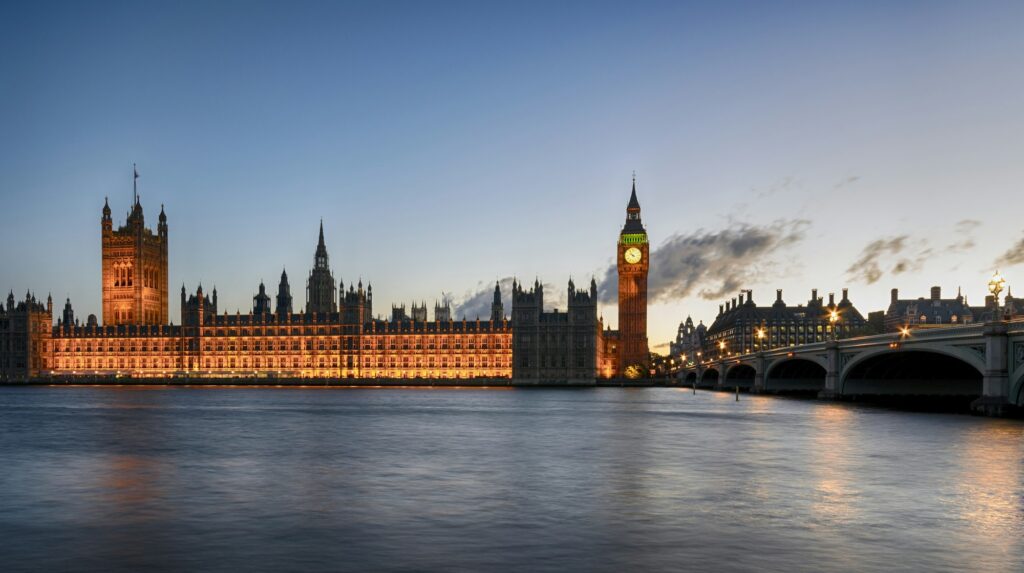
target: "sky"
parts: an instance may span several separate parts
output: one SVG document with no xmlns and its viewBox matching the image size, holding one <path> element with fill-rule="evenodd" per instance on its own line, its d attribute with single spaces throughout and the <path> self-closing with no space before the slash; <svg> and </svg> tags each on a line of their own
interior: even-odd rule
<svg viewBox="0 0 1024 573">
<path fill-rule="evenodd" d="M 1024 147 L 1024 4 L 1017 2 L 256 2 L 6 2 L 0 23 L 0 288 L 71 299 L 78 315 L 101 314 L 100 217 L 105 196 L 121 224 L 132 198 L 132 164 L 138 164 L 138 188 L 150 227 L 163 204 L 169 220 L 171 319 L 179 317 L 179 288 L 218 287 L 221 310 L 247 312 L 261 279 L 272 292 L 286 267 L 297 306 L 303 304 L 321 218 L 335 278 L 374 284 L 374 313 L 389 316 L 392 303 L 451 298 L 458 313 L 475 319 L 496 281 L 539 279 L 560 295 L 571 276 L 579 286 L 598 279 L 605 324 L 616 326 L 614 257 L 633 175 L 652 248 L 648 336 L 658 350 L 688 315 L 709 325 L 722 301 L 750 288 L 756 302 L 769 304 L 780 287 L 788 304 L 805 303 L 814 287 L 824 294 L 846 288 L 862 313 L 886 308 L 892 287 L 908 298 L 927 295 L 932 284 L 980 303 L 993 270 L 1000 269 L 1012 287 L 1024 281 L 1024 225 L 1021 218 Z"/>
</svg>

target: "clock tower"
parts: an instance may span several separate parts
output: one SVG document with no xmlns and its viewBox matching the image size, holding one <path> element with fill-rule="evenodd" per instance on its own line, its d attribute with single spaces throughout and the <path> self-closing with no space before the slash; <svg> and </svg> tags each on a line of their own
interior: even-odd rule
<svg viewBox="0 0 1024 573">
<path fill-rule="evenodd" d="M 647 284 L 649 265 L 649 246 L 647 234 L 642 224 L 640 214 L 641 210 L 636 194 L 635 176 L 632 191 L 627 208 L 626 220 L 619 237 L 617 246 L 618 294 L 618 322 L 619 334 L 617 375 L 632 378 L 646 376 L 649 359 L 647 332 Z"/>
</svg>

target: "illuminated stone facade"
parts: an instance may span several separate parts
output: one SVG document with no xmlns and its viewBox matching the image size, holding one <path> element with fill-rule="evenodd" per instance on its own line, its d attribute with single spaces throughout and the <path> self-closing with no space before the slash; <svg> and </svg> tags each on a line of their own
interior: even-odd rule
<svg viewBox="0 0 1024 573">
<path fill-rule="evenodd" d="M 101 223 L 102 245 L 102 313 L 104 325 L 130 325 L 167 324 L 169 319 L 168 304 L 168 236 L 167 220 L 162 205 L 156 234 L 145 227 L 143 210 L 137 195 L 124 225 L 114 230 L 109 203 L 105 202 Z"/>
<path fill-rule="evenodd" d="M 61 326 L 55 329 L 53 340 L 53 373 L 58 376 L 74 375 L 152 377 L 241 378 L 249 377 L 290 378 L 507 378 L 511 376 L 511 324 L 507 321 L 421 321 L 345 323 L 343 313 L 297 314 L 218 314 L 214 301 L 200 289 L 186 301 L 186 315 L 182 325 Z"/>
<path fill-rule="evenodd" d="M 109 204 L 104 204 L 102 222 L 103 324 L 91 315 L 84 324 L 76 320 L 69 299 L 56 326 L 52 326 L 52 301 L 43 307 L 31 296 L 16 305 L 11 294 L 5 310 L 0 304 L 0 364 L 5 381 L 50 377 L 60 379 L 156 378 L 483 379 L 518 378 L 540 383 L 585 382 L 618 374 L 624 344 L 632 349 L 627 358 L 646 354 L 646 240 L 642 243 L 643 262 L 620 270 L 620 283 L 635 274 L 641 291 L 629 291 L 626 320 L 623 332 L 604 331 L 597 310 L 597 285 L 592 279 L 589 290 L 577 290 L 570 280 L 567 311 L 545 311 L 541 285 L 527 293 L 517 282 L 513 288 L 513 318 L 505 317 L 499 286 L 495 285 L 489 320 L 454 320 L 450 302 L 435 304 L 433 321 L 428 321 L 426 304 L 413 304 L 410 317 L 403 306 L 393 306 L 391 321 L 372 318 L 373 290 L 371 285 L 335 283 L 321 227 L 312 270 L 307 278 L 305 307 L 294 304 L 287 274 L 283 270 L 274 301 L 261 282 L 249 313 L 219 313 L 216 288 L 206 295 L 201 285 L 191 295 L 182 284 L 180 324 L 169 324 L 167 294 L 167 219 L 162 208 L 156 234 L 145 227 L 141 203 L 136 196 L 125 225 L 114 230 Z M 634 189 L 620 245 L 640 222 Z"/>
<path fill-rule="evenodd" d="M 361 280 L 335 298 L 322 227 L 308 289 L 314 310 L 293 314 L 287 275 L 283 271 L 278 291 L 276 312 L 270 313 L 270 298 L 261 282 L 250 313 L 219 314 L 217 290 L 204 294 L 201 284 L 192 296 L 181 286 L 181 325 L 155 324 L 76 325 L 69 300 L 64 319 L 53 331 L 51 376 L 235 378 L 359 378 L 430 379 L 510 378 L 512 353 L 511 324 L 500 312 L 500 302 L 490 321 L 452 321 L 448 305 L 435 308 L 435 321 L 426 321 L 425 311 L 413 313 L 422 320 L 401 319 L 389 321 L 372 319 L 372 286 L 363 287 Z"/>
<path fill-rule="evenodd" d="M 647 336 L 647 289 L 649 265 L 649 244 L 647 234 L 641 222 L 641 210 L 636 193 L 636 183 L 634 178 L 631 195 L 627 208 L 627 215 L 617 243 L 618 299 L 618 331 L 617 344 L 618 350 L 617 375 L 631 378 L 646 377 L 649 364 L 649 348 Z"/>
</svg>

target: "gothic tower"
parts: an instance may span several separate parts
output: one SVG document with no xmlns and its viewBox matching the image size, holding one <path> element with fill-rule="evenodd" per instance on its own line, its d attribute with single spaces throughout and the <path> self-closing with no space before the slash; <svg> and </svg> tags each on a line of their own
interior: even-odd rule
<svg viewBox="0 0 1024 573">
<path fill-rule="evenodd" d="M 329 260 L 324 240 L 322 221 L 320 223 L 319 240 L 315 255 L 315 265 L 309 276 L 307 283 L 307 300 L 306 313 L 332 313 L 337 312 L 337 293 L 336 284 L 329 267 Z"/>
<path fill-rule="evenodd" d="M 500 289 L 498 282 L 496 282 L 491 309 L 491 322 L 501 322 L 504 318 L 503 308 Z"/>
<path fill-rule="evenodd" d="M 638 377 L 645 375 L 649 357 L 649 350 L 647 336 L 647 284 L 649 265 L 649 247 L 647 234 L 642 224 L 640 214 L 641 210 L 636 194 L 634 177 L 632 192 L 627 208 L 626 222 L 620 234 L 617 246 L 617 264 L 619 288 L 618 305 L 619 342 L 618 351 L 618 376 Z"/>
<path fill-rule="evenodd" d="M 290 287 L 286 272 L 283 268 L 276 299 L 276 309 L 275 313 L 278 315 L 285 315 L 293 313 L 292 297 L 290 294 Z"/>
<path fill-rule="evenodd" d="M 112 225 L 111 210 L 106 199 L 101 220 L 102 262 L 102 294 L 103 324 L 108 325 L 133 324 L 167 324 L 169 299 L 168 276 L 168 234 L 167 219 L 162 205 L 156 234 L 145 227 L 143 211 L 136 189 L 133 205 L 128 214 L 125 225 L 115 230 Z M 139 179 L 136 171 L 133 178 Z"/>
<path fill-rule="evenodd" d="M 271 312 L 271 301 L 270 296 L 266 294 L 265 286 L 262 280 L 258 289 L 258 293 L 253 298 L 253 315 L 269 315 Z"/>
</svg>

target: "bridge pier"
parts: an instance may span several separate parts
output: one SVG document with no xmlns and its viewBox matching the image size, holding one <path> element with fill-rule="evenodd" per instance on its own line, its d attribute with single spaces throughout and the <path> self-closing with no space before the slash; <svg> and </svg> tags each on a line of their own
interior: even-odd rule
<svg viewBox="0 0 1024 573">
<path fill-rule="evenodd" d="M 751 391 L 753 393 L 763 393 L 765 388 L 765 379 L 766 361 L 763 351 L 758 353 L 756 360 L 756 364 L 754 382 Z"/>
<path fill-rule="evenodd" d="M 825 385 L 824 389 L 819 392 L 818 398 L 825 399 L 839 399 L 841 396 L 841 374 L 839 344 L 836 340 L 826 341 L 825 347 L 827 362 Z"/>
<path fill-rule="evenodd" d="M 1010 369 L 1008 347 L 1009 340 L 1008 331 L 1008 325 L 1006 321 L 998 321 L 985 324 L 983 332 L 985 347 L 985 369 L 983 377 L 983 383 L 982 396 L 971 404 L 972 411 L 977 414 L 989 416 L 1004 416 L 1009 414 L 1016 406 L 1009 401 L 1009 373 Z"/>
</svg>

